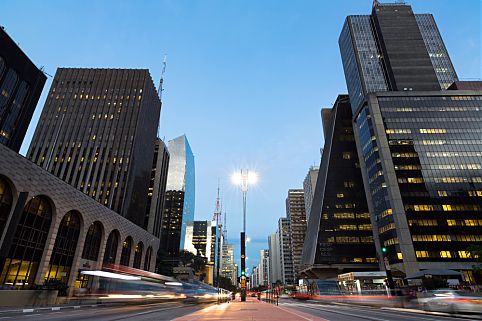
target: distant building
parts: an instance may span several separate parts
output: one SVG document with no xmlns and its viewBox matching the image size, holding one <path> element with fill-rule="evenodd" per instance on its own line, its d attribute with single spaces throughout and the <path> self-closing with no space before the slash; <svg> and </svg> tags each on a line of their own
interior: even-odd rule
<svg viewBox="0 0 482 321">
<path fill-rule="evenodd" d="M 258 271 L 259 279 L 258 277 L 259 286 L 267 286 L 270 284 L 269 279 L 269 251 L 270 250 L 266 249 L 264 250 L 260 250 L 260 261 L 257 267 L 258 267 Z"/>
<path fill-rule="evenodd" d="M 169 153 L 167 147 L 160 138 L 156 138 L 150 181 L 148 192 L 148 200 L 146 210 L 146 216 L 144 222 L 144 228 L 155 236 L 160 237 L 162 218 L 164 208 L 166 189 L 167 178 L 169 163 Z"/>
<path fill-rule="evenodd" d="M 314 195 L 319 169 L 319 167 L 317 166 L 311 166 L 305 178 L 303 183 L 304 197 L 305 209 L 306 219 L 306 223 L 308 222 Z"/>
<path fill-rule="evenodd" d="M 235 266 L 234 259 L 234 247 L 232 244 L 228 244 L 224 243 L 222 246 L 221 258 L 221 262 L 220 267 L 221 276 L 231 279 L 233 285 L 236 285 L 237 275 L 236 271 L 237 267 Z"/>
<path fill-rule="evenodd" d="M 307 225 L 306 221 L 304 197 L 304 191 L 301 189 L 289 189 L 286 201 L 286 214 L 289 221 L 290 230 L 291 252 L 291 256 L 293 267 L 293 272 L 294 282 L 296 283 L 299 277 L 302 251 L 305 238 Z"/>
<path fill-rule="evenodd" d="M 33 63 L 18 46 L 16 42 L 10 38 L 3 28 L 0 28 L 0 143 L 18 152 L 24 139 L 26 133 L 46 80 L 46 76 Z"/>
<path fill-rule="evenodd" d="M 287 218 L 280 218 L 278 223 L 279 239 L 280 248 L 281 264 L 281 269 L 282 283 L 286 285 L 294 285 L 294 276 L 292 255 L 291 246 L 291 237 L 290 220 Z"/>
<path fill-rule="evenodd" d="M 164 210 L 162 218 L 161 237 L 161 250 L 171 257 L 177 256 L 180 250 L 185 248 L 184 244 L 186 232 L 187 223 L 194 220 L 195 198 L 195 169 L 194 156 L 186 136 L 182 135 L 168 142 L 168 148 L 170 155 Z"/>
<path fill-rule="evenodd" d="M 27 154 L 27 158 L 97 201 L 144 228 L 150 176 L 154 151 L 154 146 L 160 115 L 160 101 L 149 71 L 145 69 L 105 69 L 83 68 L 59 68 L 55 75 L 29 149 Z"/>
<path fill-rule="evenodd" d="M 211 265 L 215 265 L 216 254 L 215 250 L 217 233 L 216 221 L 191 221 L 187 223 L 185 245 L 184 251 L 185 250 L 192 252 L 193 254 L 201 256 L 206 258 L 207 264 Z"/>
<path fill-rule="evenodd" d="M 276 283 L 278 281 L 282 282 L 281 252 L 279 232 L 278 230 L 277 232 L 272 234 L 268 236 L 269 254 L 269 280 L 270 284 Z"/>
<path fill-rule="evenodd" d="M 351 119 L 351 110 L 348 95 L 339 95 L 331 111 L 330 119 L 324 118 L 323 126 L 327 134 L 317 182 L 311 215 L 309 221 L 304 244 L 302 261 L 303 275 L 309 278 L 332 278 L 344 272 L 377 270 L 378 268 L 372 229 L 354 137 Z"/>
</svg>

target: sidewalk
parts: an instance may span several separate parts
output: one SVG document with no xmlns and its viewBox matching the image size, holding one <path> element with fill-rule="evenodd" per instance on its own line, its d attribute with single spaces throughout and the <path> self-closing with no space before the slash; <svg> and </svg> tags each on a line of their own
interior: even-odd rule
<svg viewBox="0 0 482 321">
<path fill-rule="evenodd" d="M 274 320 L 293 321 L 328 321 L 296 310 L 259 301 L 253 298 L 247 298 L 248 302 L 232 301 L 229 303 L 224 303 L 219 305 L 215 305 L 185 316 L 172 320 L 175 321 L 201 321 L 205 320 L 214 321 L 233 321 L 237 320 L 262 321 Z"/>
</svg>

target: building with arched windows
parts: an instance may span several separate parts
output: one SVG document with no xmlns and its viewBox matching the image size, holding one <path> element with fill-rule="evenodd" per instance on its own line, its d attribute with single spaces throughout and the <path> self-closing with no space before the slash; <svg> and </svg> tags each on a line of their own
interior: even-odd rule
<svg viewBox="0 0 482 321">
<path fill-rule="evenodd" d="M 79 273 L 83 270 L 100 270 L 105 264 L 118 264 L 154 272 L 155 256 L 159 247 L 159 239 L 142 228 L 93 199 L 5 146 L 0 145 L 0 288 L 28 289 L 52 280 L 58 280 L 68 284 L 71 295 L 76 289 L 89 287 L 89 276 Z"/>
</svg>

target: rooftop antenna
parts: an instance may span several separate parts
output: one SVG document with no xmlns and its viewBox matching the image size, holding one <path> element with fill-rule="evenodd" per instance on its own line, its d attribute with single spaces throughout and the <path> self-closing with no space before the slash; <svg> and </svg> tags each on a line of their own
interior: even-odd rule
<svg viewBox="0 0 482 321">
<path fill-rule="evenodd" d="M 163 88 L 164 76 L 166 68 L 167 62 L 167 55 L 164 55 L 162 66 L 161 75 L 159 83 L 158 92 L 159 97 L 161 106 L 161 110 L 162 108 L 162 94 L 164 89 Z M 157 137 L 159 137 L 160 131 L 160 120 L 157 132 Z"/>
<path fill-rule="evenodd" d="M 45 71 L 45 67 L 43 66 L 42 66 L 39 68 L 42 73 L 47 76 L 51 78 L 54 77 Z"/>
</svg>

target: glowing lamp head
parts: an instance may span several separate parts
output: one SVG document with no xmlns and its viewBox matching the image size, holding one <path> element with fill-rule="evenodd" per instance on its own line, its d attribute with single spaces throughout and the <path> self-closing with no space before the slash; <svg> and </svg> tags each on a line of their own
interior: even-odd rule
<svg viewBox="0 0 482 321">
<path fill-rule="evenodd" d="M 234 185 L 239 185 L 244 193 L 248 190 L 248 186 L 256 184 L 258 180 L 258 176 L 255 172 L 251 172 L 247 170 L 241 170 L 240 172 L 236 172 L 231 176 L 231 180 Z"/>
</svg>

